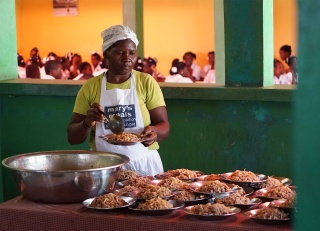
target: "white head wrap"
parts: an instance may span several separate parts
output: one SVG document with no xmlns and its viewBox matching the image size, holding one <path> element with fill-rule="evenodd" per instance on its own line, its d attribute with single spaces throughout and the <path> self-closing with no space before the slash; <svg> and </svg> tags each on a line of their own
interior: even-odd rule
<svg viewBox="0 0 320 231">
<path fill-rule="evenodd" d="M 117 25 L 110 27 L 105 30 L 101 32 L 101 36 L 103 40 L 102 49 L 103 52 L 113 45 L 115 43 L 120 40 L 130 39 L 131 40 L 138 46 L 139 42 L 136 35 L 134 31 L 133 31 L 127 26 L 120 25 Z"/>
</svg>

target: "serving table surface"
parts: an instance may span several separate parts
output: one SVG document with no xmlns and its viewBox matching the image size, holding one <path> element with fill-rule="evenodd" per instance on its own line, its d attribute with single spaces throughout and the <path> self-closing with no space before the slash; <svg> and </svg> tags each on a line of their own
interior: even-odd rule
<svg viewBox="0 0 320 231">
<path fill-rule="evenodd" d="M 177 210 L 168 215 L 158 216 L 150 216 L 142 215 L 136 212 L 127 209 L 116 212 L 104 212 L 88 209 L 80 203 L 66 204 L 52 204 L 33 202 L 20 196 L 0 204 L 0 230 L 40 230 L 42 231 L 57 230 L 61 231 L 66 230 L 115 230 L 151 230 L 155 231 L 162 230 L 168 231 L 191 230 L 222 230 L 226 231 L 231 230 L 243 231 L 248 230 L 259 230 L 263 231 L 274 230 L 292 230 L 291 224 L 273 225 L 266 225 L 258 224 L 246 217 L 241 213 L 223 220 L 217 221 L 207 221 L 201 220 L 186 214 L 182 210 Z"/>
</svg>

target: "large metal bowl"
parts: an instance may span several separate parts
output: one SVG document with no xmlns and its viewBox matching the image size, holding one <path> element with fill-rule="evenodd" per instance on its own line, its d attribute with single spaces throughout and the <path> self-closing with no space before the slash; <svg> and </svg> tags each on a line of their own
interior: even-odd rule
<svg viewBox="0 0 320 231">
<path fill-rule="evenodd" d="M 39 152 L 23 154 L 10 157 L 3 160 L 2 164 L 12 171 L 13 175 L 22 195 L 26 198 L 35 201 L 55 203 L 65 203 L 82 202 L 83 200 L 101 195 L 113 190 L 116 181 L 117 181 L 122 165 L 129 163 L 129 157 L 115 153 L 88 151 L 48 151 L 46 152 Z"/>
</svg>

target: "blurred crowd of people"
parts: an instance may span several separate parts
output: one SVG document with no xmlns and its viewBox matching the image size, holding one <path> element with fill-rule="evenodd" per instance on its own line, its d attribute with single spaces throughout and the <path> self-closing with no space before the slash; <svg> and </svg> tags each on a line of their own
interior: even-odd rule
<svg viewBox="0 0 320 231">
<path fill-rule="evenodd" d="M 63 56 L 59 56 L 55 53 L 51 52 L 45 57 L 41 59 L 38 48 L 31 48 L 30 55 L 26 62 L 21 54 L 17 54 L 18 66 L 18 72 L 19 78 L 51 79 L 85 80 L 98 75 L 103 72 L 107 70 L 107 63 L 103 57 L 97 52 L 91 52 L 91 58 L 90 63 L 86 61 L 82 61 L 82 58 L 80 54 L 69 52 Z"/>
<path fill-rule="evenodd" d="M 82 58 L 80 54 L 70 52 L 62 56 L 58 56 L 55 52 L 50 52 L 46 57 L 41 58 L 37 47 L 31 49 L 29 58 L 26 61 L 21 54 L 17 54 L 18 66 L 18 72 L 19 78 L 53 79 L 85 80 L 98 75 L 106 71 L 108 67 L 107 61 L 97 52 L 92 52 L 90 63 L 82 60 Z M 208 64 L 201 70 L 200 66 L 196 64 L 196 55 L 192 52 L 186 52 L 183 56 L 183 60 L 175 59 L 173 60 L 169 71 L 170 75 L 165 76 L 157 70 L 158 59 L 149 57 L 145 58 L 138 57 L 134 67 L 135 70 L 150 74 L 157 82 L 168 82 L 191 83 L 198 82 L 215 83 L 215 70 L 214 66 L 215 62 L 214 55 L 214 51 L 208 52 Z"/>
<path fill-rule="evenodd" d="M 52 51 L 45 57 L 41 59 L 38 48 L 31 49 L 29 58 L 25 61 L 22 55 L 17 54 L 19 78 L 54 79 L 85 80 L 98 75 L 106 71 L 108 67 L 107 61 L 97 52 L 91 52 L 91 62 L 83 61 L 80 54 L 69 52 L 63 56 L 59 56 Z M 173 60 L 169 71 L 170 75 L 165 76 L 157 70 L 158 59 L 152 57 L 144 58 L 138 57 L 134 67 L 135 70 L 149 74 L 158 82 L 167 82 L 190 83 L 198 82 L 211 83 L 216 83 L 215 70 L 215 51 L 210 51 L 207 55 L 208 64 L 201 68 L 196 61 L 196 55 L 192 52 L 187 52 L 183 55 L 182 60 L 177 58 Z M 274 73 L 273 84 L 298 84 L 297 56 L 292 56 L 292 48 L 288 45 L 284 45 L 279 50 L 280 60 L 274 58 Z"/>
</svg>

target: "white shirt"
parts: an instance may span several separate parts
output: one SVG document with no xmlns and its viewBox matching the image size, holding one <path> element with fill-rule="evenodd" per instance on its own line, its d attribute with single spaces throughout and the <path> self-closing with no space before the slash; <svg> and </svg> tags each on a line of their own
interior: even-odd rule
<svg viewBox="0 0 320 231">
<path fill-rule="evenodd" d="M 289 72 L 289 73 L 281 75 L 280 76 L 279 78 L 275 76 L 274 77 L 273 83 L 276 84 L 292 84 L 292 73 Z"/>
<path fill-rule="evenodd" d="M 91 67 L 92 67 L 92 72 L 94 76 L 96 76 L 104 72 L 101 72 L 102 68 L 101 69 L 100 63 L 94 68 L 93 64 Z"/>
<path fill-rule="evenodd" d="M 53 79 L 54 81 L 55 78 L 53 76 L 49 75 L 41 75 L 41 79 Z"/>
<path fill-rule="evenodd" d="M 97 71 L 93 73 L 93 76 L 97 76 L 107 71 L 109 69 L 103 68 L 101 68 L 100 71 Z"/>
<path fill-rule="evenodd" d="M 203 69 L 202 74 L 201 72 L 202 77 L 205 77 L 209 71 L 210 69 L 211 71 L 211 66 L 212 65 L 208 64 L 204 66 Z"/>
<path fill-rule="evenodd" d="M 206 83 L 215 83 L 216 81 L 215 73 L 215 69 L 210 69 L 206 76 L 205 77 L 203 82 Z"/>
<path fill-rule="evenodd" d="M 193 82 L 190 78 L 181 76 L 180 74 L 175 74 L 177 75 L 170 75 L 165 78 L 165 82 L 170 82 L 185 83 L 193 83 Z"/>
<path fill-rule="evenodd" d="M 200 80 L 201 73 L 201 69 L 200 66 L 195 63 L 194 62 L 191 66 L 192 72 L 192 76 L 196 78 L 194 79 L 198 81 Z"/>
<path fill-rule="evenodd" d="M 85 74 L 80 73 L 82 74 L 80 74 L 73 79 L 74 80 L 78 80 Z"/>
<path fill-rule="evenodd" d="M 25 67 L 22 67 L 18 66 L 18 74 L 19 78 L 26 78 L 26 74 Z"/>
</svg>

